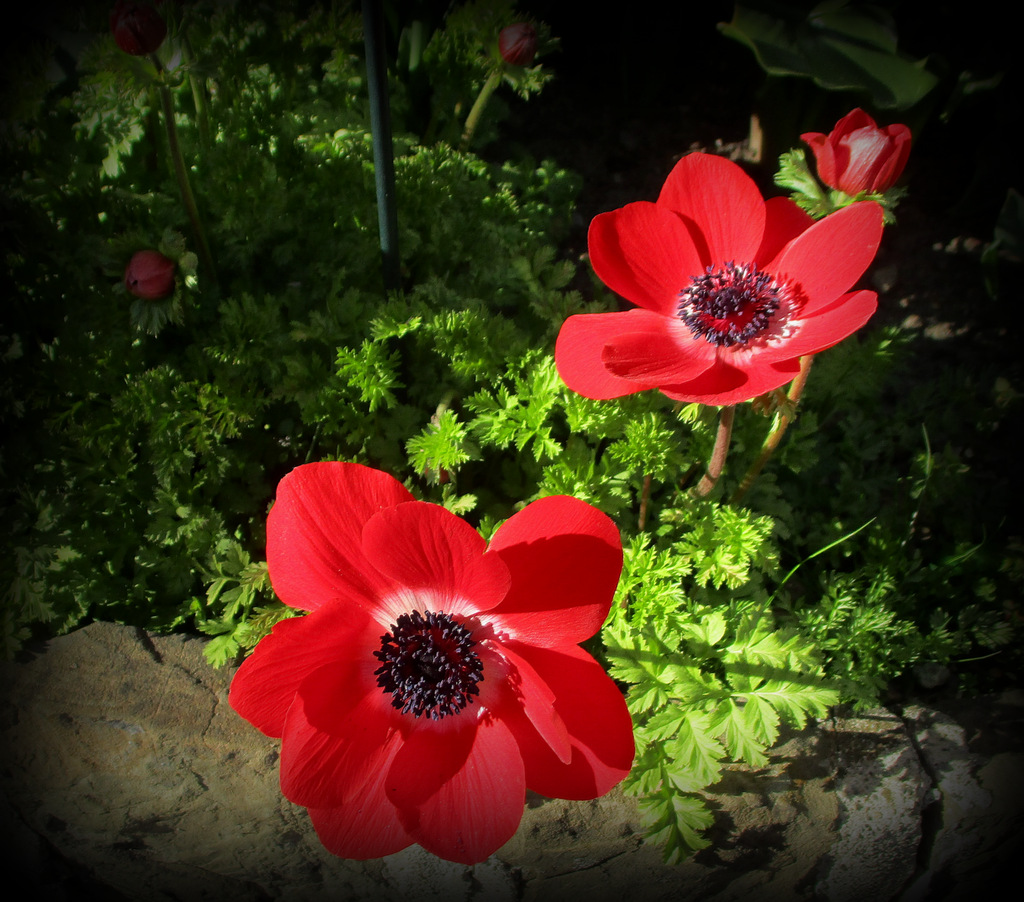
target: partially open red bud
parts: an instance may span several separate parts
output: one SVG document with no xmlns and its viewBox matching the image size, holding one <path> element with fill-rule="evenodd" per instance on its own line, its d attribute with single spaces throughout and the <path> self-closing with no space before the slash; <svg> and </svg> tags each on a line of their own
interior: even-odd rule
<svg viewBox="0 0 1024 902">
<path fill-rule="evenodd" d="M 532 62 L 535 56 L 537 47 L 537 33 L 535 28 L 528 23 L 518 23 L 505 27 L 499 34 L 499 50 L 503 59 L 511 65 L 526 66 Z"/>
<path fill-rule="evenodd" d="M 163 42 L 167 33 L 166 23 L 154 7 L 143 3 L 135 3 L 119 0 L 110 14 L 110 27 L 116 43 L 124 52 L 137 56 L 145 56 L 157 50 Z"/>
<path fill-rule="evenodd" d="M 128 291 L 137 297 L 147 300 L 161 300 L 172 294 L 174 289 L 176 264 L 173 260 L 154 250 L 143 250 L 134 254 L 125 270 L 124 282 Z"/>
</svg>

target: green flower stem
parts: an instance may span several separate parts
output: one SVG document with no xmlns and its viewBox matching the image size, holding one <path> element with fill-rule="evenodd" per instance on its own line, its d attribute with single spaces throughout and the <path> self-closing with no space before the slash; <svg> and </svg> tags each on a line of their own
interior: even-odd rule
<svg viewBox="0 0 1024 902">
<path fill-rule="evenodd" d="M 702 498 L 707 496 L 715 486 L 723 470 L 728 452 L 735 415 L 735 405 L 731 405 L 721 408 L 719 423 L 714 446 L 705 474 L 695 488 L 694 493 L 696 497 Z"/>
<path fill-rule="evenodd" d="M 394 156 L 388 92 L 383 13 L 380 0 L 363 0 L 362 9 L 373 150 L 375 184 L 378 214 L 378 227 L 381 250 L 383 283 L 386 292 L 400 291 L 401 283 L 395 184 Z"/>
<path fill-rule="evenodd" d="M 195 55 L 187 36 L 183 36 L 183 46 L 188 60 L 190 64 L 188 76 L 197 115 L 197 121 L 201 144 L 204 149 L 208 149 L 211 144 L 208 108 L 206 97 L 205 79 L 197 78 L 192 69 L 195 59 Z"/>
<path fill-rule="evenodd" d="M 772 429 L 766 438 L 758 457 L 750 467 L 730 500 L 730 504 L 737 504 L 742 500 L 779 444 L 788 426 L 796 416 L 796 409 L 806 384 L 814 356 L 806 355 L 800 359 L 800 370 L 790 386 L 787 396 L 789 403 L 789 411 L 780 412 Z"/>
<path fill-rule="evenodd" d="M 467 117 L 464 130 L 460 144 L 460 150 L 465 151 L 467 150 L 486 106 L 491 96 L 500 84 L 503 74 L 502 69 L 498 68 L 493 71 L 484 84 L 476 100 Z"/>
<path fill-rule="evenodd" d="M 161 81 L 158 87 L 160 95 L 170 154 L 183 203 L 194 232 L 198 246 L 198 254 L 201 263 L 216 285 L 217 277 L 213 259 L 200 218 L 179 143 L 175 121 L 172 95 L 168 86 Z M 162 74 L 162 66 L 156 56 L 151 56 L 158 70 Z"/>
</svg>

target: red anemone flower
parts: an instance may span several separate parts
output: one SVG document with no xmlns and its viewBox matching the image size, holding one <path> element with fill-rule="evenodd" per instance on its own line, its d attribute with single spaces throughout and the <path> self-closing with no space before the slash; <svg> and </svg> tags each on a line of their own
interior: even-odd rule
<svg viewBox="0 0 1024 902">
<path fill-rule="evenodd" d="M 911 149 L 911 130 L 904 124 L 894 124 L 880 129 L 872 117 L 858 107 L 842 118 L 828 135 L 821 133 L 805 133 L 800 136 L 814 154 L 819 176 L 825 184 L 853 197 L 861 193 L 883 193 L 895 183 L 905 168 Z"/>
<path fill-rule="evenodd" d="M 799 357 L 829 348 L 863 326 L 877 308 L 877 294 L 865 290 L 847 293 L 872 261 L 882 236 L 883 210 L 874 202 L 857 202 L 816 222 L 787 197 L 764 200 L 751 178 L 736 164 L 719 156 L 695 153 L 681 159 L 669 175 L 656 202 L 635 202 L 593 218 L 588 235 L 590 258 L 599 279 L 638 308 L 619 312 L 575 315 L 565 320 L 556 343 L 555 358 L 559 373 L 570 389 L 588 398 L 607 399 L 655 388 L 674 400 L 727 406 L 754 398 L 791 381 L 799 370 Z"/>
<path fill-rule="evenodd" d="M 267 559 L 271 581 L 281 601 L 310 613 L 279 622 L 239 669 L 231 684 L 230 701 L 236 711 L 269 736 L 282 737 L 280 776 L 283 795 L 306 808 L 324 846 L 343 858 L 364 859 L 384 856 L 416 843 L 442 858 L 467 864 L 482 861 L 514 835 L 521 819 L 527 787 L 549 797 L 588 799 L 604 794 L 627 775 L 634 753 L 631 721 L 622 696 L 603 668 L 578 645 L 599 630 L 608 612 L 622 564 L 621 540 L 610 518 L 582 501 L 564 496 L 542 498 L 515 514 L 498 529 L 489 545 L 469 524 L 437 505 L 416 501 L 399 482 L 382 472 L 352 463 L 326 462 L 300 466 L 282 479 L 267 523 Z"/>
</svg>

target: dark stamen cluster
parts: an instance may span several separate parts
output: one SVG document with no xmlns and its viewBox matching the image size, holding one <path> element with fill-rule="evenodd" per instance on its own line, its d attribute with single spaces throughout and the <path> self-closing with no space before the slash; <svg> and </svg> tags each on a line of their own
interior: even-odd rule
<svg viewBox="0 0 1024 902">
<path fill-rule="evenodd" d="M 780 288 L 769 273 L 759 272 L 755 263 L 737 266 L 731 261 L 718 271 L 709 266 L 704 274 L 693 278 L 690 285 L 681 292 L 677 313 L 690 329 L 695 339 L 702 337 L 715 345 L 728 347 L 747 343 L 767 330 L 773 315 L 780 307 Z"/>
<path fill-rule="evenodd" d="M 410 614 L 401 614 L 389 632 L 381 636 L 381 649 L 373 654 L 383 664 L 374 672 L 379 686 L 392 695 L 392 706 L 417 717 L 426 715 L 435 720 L 458 713 L 468 705 L 479 692 L 477 684 L 483 677 L 483 665 L 473 647 L 475 643 L 468 629 L 445 613 L 415 611 Z"/>
</svg>

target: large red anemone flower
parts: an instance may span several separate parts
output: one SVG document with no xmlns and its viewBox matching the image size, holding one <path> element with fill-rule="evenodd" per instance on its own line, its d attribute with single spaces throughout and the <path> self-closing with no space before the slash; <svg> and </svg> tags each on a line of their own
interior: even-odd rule
<svg viewBox="0 0 1024 902">
<path fill-rule="evenodd" d="M 609 517 L 578 499 L 558 495 L 535 501 L 506 521 L 488 543 L 468 524 L 438 505 L 416 501 L 400 483 L 385 473 L 356 464 L 329 462 L 301 465 L 282 479 L 267 523 L 267 560 L 272 584 L 282 602 L 310 613 L 279 622 L 242 664 L 231 684 L 230 702 L 236 711 L 267 735 L 282 738 L 280 777 L 283 795 L 307 809 L 323 845 L 342 858 L 365 859 L 387 855 L 416 843 L 442 858 L 467 864 L 482 861 L 512 837 L 520 822 L 527 788 L 552 798 L 589 799 L 604 794 L 627 775 L 634 755 L 632 724 L 622 696 L 603 668 L 577 644 L 597 633 L 607 615 L 623 562 L 620 535 Z"/>
<path fill-rule="evenodd" d="M 656 202 L 635 202 L 595 217 L 589 229 L 589 253 L 595 273 L 608 287 L 638 307 L 620 312 L 574 315 L 565 320 L 556 343 L 555 358 L 559 373 L 570 389 L 588 398 L 607 399 L 656 388 L 675 400 L 727 406 L 751 399 L 791 381 L 799 370 L 799 358 L 831 347 L 864 325 L 878 306 L 876 293 L 864 290 L 848 292 L 873 259 L 881 239 L 884 212 L 878 203 L 859 201 L 816 222 L 787 197 L 764 200 L 751 178 L 736 164 L 719 156 L 695 153 L 682 158 L 671 171 Z"/>
</svg>

